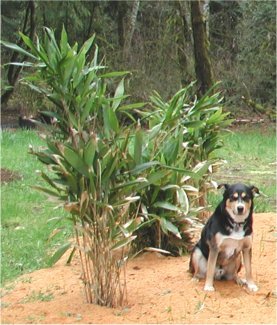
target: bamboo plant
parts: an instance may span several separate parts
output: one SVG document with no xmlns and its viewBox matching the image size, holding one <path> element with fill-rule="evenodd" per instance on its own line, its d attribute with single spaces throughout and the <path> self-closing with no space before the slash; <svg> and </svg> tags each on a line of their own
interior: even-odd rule
<svg viewBox="0 0 277 325">
<path fill-rule="evenodd" d="M 131 215 L 128 207 L 139 199 L 134 189 L 137 184 L 142 184 L 147 181 L 128 172 L 130 167 L 134 165 L 130 159 L 126 159 L 130 138 L 128 129 L 120 124 L 120 116 L 125 113 L 130 117 L 132 105 L 121 104 L 126 97 L 124 93 L 124 79 L 128 72 L 117 72 L 105 73 L 105 67 L 98 63 L 98 49 L 92 36 L 80 49 L 77 44 L 71 47 L 68 42 L 66 30 L 62 30 L 60 41 L 57 40 L 52 30 L 45 28 L 43 41 L 37 37 L 36 44 L 23 34 L 21 36 L 29 51 L 7 42 L 1 42 L 5 46 L 26 54 L 32 60 L 22 63 L 17 63 L 32 70 L 23 80 L 33 89 L 46 96 L 55 106 L 55 110 L 43 112 L 56 119 L 55 125 L 45 139 L 46 148 L 30 148 L 30 153 L 34 155 L 43 163 L 47 165 L 48 172 L 40 172 L 43 178 L 49 186 L 36 188 L 55 198 L 70 214 L 76 240 L 74 246 L 80 254 L 86 298 L 88 302 L 108 306 L 122 305 L 126 297 L 125 268 L 129 244 L 135 239 L 134 232 L 140 227 L 142 219 L 138 217 L 134 209 Z M 113 80 L 118 77 L 122 78 L 118 84 L 113 96 L 108 94 L 107 80 Z M 69 244 L 60 249 L 56 256 L 60 256 L 71 245 Z M 89 52 L 94 44 L 94 52 L 89 61 Z M 133 105 L 138 108 L 140 104 Z"/>
</svg>

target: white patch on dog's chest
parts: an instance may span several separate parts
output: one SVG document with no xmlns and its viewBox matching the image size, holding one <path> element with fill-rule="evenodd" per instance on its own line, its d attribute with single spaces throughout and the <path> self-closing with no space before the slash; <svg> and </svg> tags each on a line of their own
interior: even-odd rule
<svg viewBox="0 0 277 325">
<path fill-rule="evenodd" d="M 238 228 L 233 230 L 232 231 L 229 235 L 223 235 L 219 233 L 216 234 L 216 242 L 220 252 L 224 253 L 225 258 L 229 258 L 233 256 L 235 252 L 236 253 L 239 253 L 244 248 L 251 246 L 252 236 L 246 236 L 245 238 L 245 230 L 244 232 L 242 225 Z"/>
<path fill-rule="evenodd" d="M 231 233 L 229 233 L 231 234 L 225 237 L 233 239 L 237 240 L 240 240 L 244 238 L 245 232 L 243 229 L 243 226 L 238 227 L 237 229 L 233 229 Z"/>
</svg>

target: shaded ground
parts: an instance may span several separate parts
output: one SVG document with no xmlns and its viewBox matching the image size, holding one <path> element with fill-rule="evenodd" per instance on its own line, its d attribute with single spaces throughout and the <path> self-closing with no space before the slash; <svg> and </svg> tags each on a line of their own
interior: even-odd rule
<svg viewBox="0 0 277 325">
<path fill-rule="evenodd" d="M 17 180 L 22 179 L 22 176 L 18 173 L 14 171 L 9 170 L 4 168 L 1 168 L 0 171 L 1 179 L 0 177 L 1 183 L 8 183 Z"/>
<path fill-rule="evenodd" d="M 19 107 L 13 108 L 15 107 L 9 107 L 11 108 L 3 109 L 2 107 L 1 112 L 1 127 L 2 129 L 11 128 L 17 128 L 18 126 L 18 119 L 21 113 L 21 109 Z"/>
<path fill-rule="evenodd" d="M 203 282 L 195 283 L 187 271 L 189 258 L 185 257 L 178 258 L 166 257 L 152 253 L 146 253 L 129 262 L 127 272 L 128 296 L 128 304 L 122 308 L 112 309 L 86 304 L 80 276 L 80 268 L 77 258 L 70 267 L 61 262 L 49 269 L 44 269 L 19 277 L 17 281 L 6 286 L 2 293 L 2 323 L 111 323 L 221 323 L 276 323 L 276 228 L 275 230 L 276 220 L 274 213 L 255 214 L 254 221 L 253 275 L 260 290 L 256 293 L 248 293 L 245 288 L 240 287 L 232 282 L 215 282 L 216 292 L 212 293 L 203 292 Z"/>
</svg>

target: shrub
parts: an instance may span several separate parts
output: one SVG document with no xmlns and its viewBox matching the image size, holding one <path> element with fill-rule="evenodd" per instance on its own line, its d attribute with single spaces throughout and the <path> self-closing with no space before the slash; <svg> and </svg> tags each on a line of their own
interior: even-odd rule
<svg viewBox="0 0 277 325">
<path fill-rule="evenodd" d="M 94 43 L 94 37 L 87 40 L 81 48 L 76 44 L 72 47 L 68 44 L 66 30 L 62 30 L 60 42 L 56 40 L 54 32 L 45 27 L 44 39 L 33 42 L 26 36 L 21 34 L 22 39 L 29 48 L 30 53 L 14 44 L 1 42 L 6 46 L 25 54 L 35 62 L 14 63 L 32 68 L 33 73 L 26 76 L 24 80 L 31 88 L 46 97 L 55 107 L 54 111 L 43 113 L 56 118 L 57 124 L 51 127 L 45 139 L 46 148 L 30 149 L 30 152 L 49 168 L 49 173 L 40 173 L 49 187 L 34 187 L 53 197 L 69 212 L 75 235 L 74 249 L 79 251 L 83 272 L 83 278 L 87 300 L 101 305 L 114 306 L 122 304 L 126 296 L 125 274 L 124 269 L 131 243 L 138 237 L 135 244 L 137 250 L 149 246 L 168 250 L 176 255 L 181 254 L 189 237 L 190 225 L 201 209 L 197 203 L 199 188 L 203 190 L 209 169 L 216 160 L 215 151 L 221 144 L 221 129 L 231 121 L 226 120 L 227 113 L 222 113 L 220 93 L 210 95 L 213 89 L 201 98 L 190 101 L 193 83 L 177 92 L 168 102 L 164 102 L 159 94 L 155 93 L 151 98 L 151 110 L 138 110 L 144 103 L 123 104 L 126 99 L 124 81 L 127 72 L 104 72 L 105 67 L 98 63 L 98 49 L 96 45 L 92 58 L 87 63 L 89 51 Z M 112 83 L 115 77 L 123 77 L 116 87 L 113 96 L 108 93 L 107 84 Z M 71 246 L 67 244 L 59 249 L 53 257 L 54 262 Z M 132 124 L 124 125 L 124 114 Z M 134 114 L 140 114 L 140 120 L 136 121 Z"/>
<path fill-rule="evenodd" d="M 150 182 L 149 186 L 143 188 L 140 192 L 140 213 L 148 221 L 146 227 L 140 229 L 136 243 L 137 247 L 154 246 L 171 252 L 176 255 L 181 254 L 189 243 L 190 228 L 194 219 L 206 205 L 205 199 L 208 186 L 207 182 L 213 166 L 219 160 L 215 151 L 222 146 L 222 132 L 225 127 L 230 124 L 231 120 L 226 119 L 228 113 L 223 113 L 221 103 L 220 93 L 212 93 L 217 84 L 200 99 L 190 100 L 194 82 L 188 86 L 180 90 L 167 102 L 163 101 L 160 95 L 156 93 L 150 98 L 152 106 L 151 111 L 142 113 L 142 118 L 148 120 L 148 131 L 137 130 L 135 141 L 135 146 L 139 160 L 147 166 L 152 163 L 151 169 L 147 169 L 143 175 Z"/>
<path fill-rule="evenodd" d="M 43 112 L 56 118 L 57 122 L 45 140 L 46 148 L 34 149 L 29 150 L 42 162 L 47 165 L 51 175 L 42 172 L 41 175 L 50 187 L 34 187 L 57 199 L 70 214 L 76 238 L 75 248 L 79 249 L 87 300 L 101 305 L 112 306 L 123 303 L 126 293 L 125 280 L 120 277 L 127 258 L 128 246 L 135 237 L 132 233 L 141 225 L 141 219 L 134 213 L 129 215 L 129 206 L 139 199 L 135 194 L 134 186 L 146 182 L 142 179 L 134 177 L 128 172 L 132 162 L 126 159 L 130 139 L 129 130 L 120 124 L 119 116 L 132 109 L 132 105 L 123 106 L 121 103 L 124 98 L 124 78 L 119 82 L 113 97 L 107 95 L 107 79 L 126 75 L 126 72 L 103 73 L 104 66 L 97 64 L 98 49 L 96 45 L 93 58 L 87 63 L 87 55 L 94 42 L 94 37 L 87 40 L 81 48 L 76 44 L 72 47 L 68 44 L 66 30 L 62 31 L 60 42 L 57 42 L 53 31 L 45 28 L 44 40 L 35 44 L 27 37 L 21 34 L 22 38 L 31 51 L 26 53 L 34 62 L 24 62 L 23 66 L 34 68 L 34 73 L 25 77 L 25 82 L 33 89 L 47 97 L 55 106 L 55 112 Z M 60 249 L 55 255 L 56 259 L 68 248 L 69 244 Z M 3 42 L 6 46 L 21 51 L 25 51 L 13 44 Z"/>
</svg>

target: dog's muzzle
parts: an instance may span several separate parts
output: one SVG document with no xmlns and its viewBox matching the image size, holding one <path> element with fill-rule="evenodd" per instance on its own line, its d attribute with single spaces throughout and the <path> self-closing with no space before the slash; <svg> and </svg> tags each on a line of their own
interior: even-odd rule
<svg viewBox="0 0 277 325">
<path fill-rule="evenodd" d="M 239 204 L 238 206 L 237 204 L 236 211 L 237 213 L 236 214 L 240 215 L 244 214 L 245 206 L 241 204 Z"/>
</svg>

